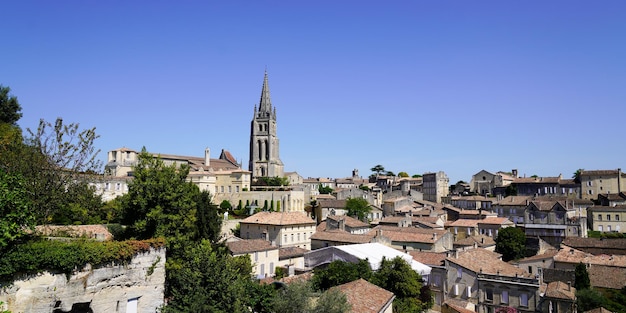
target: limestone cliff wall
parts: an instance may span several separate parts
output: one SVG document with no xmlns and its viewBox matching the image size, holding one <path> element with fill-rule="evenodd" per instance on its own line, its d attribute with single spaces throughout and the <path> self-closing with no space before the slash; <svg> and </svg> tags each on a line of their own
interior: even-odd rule
<svg viewBox="0 0 626 313">
<path fill-rule="evenodd" d="M 16 281 L 10 286 L 1 286 L 0 291 L 0 302 L 4 302 L 4 308 L 14 313 L 23 312 L 43 313 L 78 312 L 91 312 L 95 313 L 106 312 L 154 312 L 163 305 L 164 297 L 165 269 L 165 248 L 161 248 L 138 254 L 129 263 L 121 265 L 112 264 L 95 268 L 88 265 L 83 269 L 72 274 L 69 279 L 62 273 L 54 273 L 46 272 Z"/>
</svg>

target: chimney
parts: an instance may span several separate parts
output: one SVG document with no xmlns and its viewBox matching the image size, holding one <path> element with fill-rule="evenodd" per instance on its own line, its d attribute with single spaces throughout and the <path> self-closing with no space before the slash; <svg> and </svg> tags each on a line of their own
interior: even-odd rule
<svg viewBox="0 0 626 313">
<path fill-rule="evenodd" d="M 205 148 L 205 158 L 204 162 L 206 167 L 209 167 L 210 165 L 210 150 L 207 146 L 207 148 Z"/>
<path fill-rule="evenodd" d="M 484 244 L 484 237 L 482 237 L 481 240 L 481 244 Z"/>
<path fill-rule="evenodd" d="M 338 228 L 343 231 L 345 231 L 345 220 L 344 218 L 340 218 L 338 221 Z"/>
<path fill-rule="evenodd" d="M 458 259 L 458 249 L 454 251 L 454 258 L 457 259 Z"/>
<path fill-rule="evenodd" d="M 569 281 L 567 282 L 568 288 L 568 289 L 566 290 L 571 291 L 571 281 Z"/>
<path fill-rule="evenodd" d="M 437 239 L 437 233 L 433 233 L 432 238 L 432 239 L 436 241 Z"/>
</svg>

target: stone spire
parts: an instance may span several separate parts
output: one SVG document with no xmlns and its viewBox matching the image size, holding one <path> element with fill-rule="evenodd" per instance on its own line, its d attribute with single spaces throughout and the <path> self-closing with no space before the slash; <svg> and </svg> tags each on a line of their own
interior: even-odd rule
<svg viewBox="0 0 626 313">
<path fill-rule="evenodd" d="M 268 82 L 268 74 L 266 69 L 265 72 L 262 90 L 259 106 L 259 114 L 268 114 L 265 116 L 268 116 L 272 114 L 272 106 L 270 96 L 270 92 Z"/>
</svg>

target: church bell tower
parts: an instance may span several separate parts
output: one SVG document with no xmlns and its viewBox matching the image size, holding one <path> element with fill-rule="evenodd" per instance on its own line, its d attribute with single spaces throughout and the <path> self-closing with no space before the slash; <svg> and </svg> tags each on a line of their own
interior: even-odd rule
<svg viewBox="0 0 626 313">
<path fill-rule="evenodd" d="M 276 110 L 271 103 L 267 71 L 265 71 L 260 101 L 259 105 L 254 107 L 254 115 L 251 124 L 249 170 L 252 174 L 253 179 L 261 177 L 283 177 L 284 173 L 284 166 L 279 157 L 279 141 L 277 135 Z"/>
</svg>

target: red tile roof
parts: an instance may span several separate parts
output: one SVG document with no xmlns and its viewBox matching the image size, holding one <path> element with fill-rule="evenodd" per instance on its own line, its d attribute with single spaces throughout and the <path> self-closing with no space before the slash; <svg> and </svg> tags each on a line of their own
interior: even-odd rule
<svg viewBox="0 0 626 313">
<path fill-rule="evenodd" d="M 521 277 L 533 277 L 535 276 L 521 269 L 503 261 L 500 258 L 501 255 L 481 248 L 477 248 L 458 252 L 458 257 L 453 256 L 445 258 L 448 262 L 455 263 L 476 273 L 491 274 L 505 276 L 516 276 L 516 274 Z"/>
<path fill-rule="evenodd" d="M 259 239 L 250 239 L 248 240 L 243 240 L 228 242 L 226 244 L 232 254 L 236 255 L 269 250 L 277 250 L 279 247 L 272 246 L 270 242 L 265 240 Z"/>
<path fill-rule="evenodd" d="M 352 312 L 365 313 L 379 313 L 392 304 L 392 302 L 395 297 L 393 293 L 366 281 L 363 279 L 359 279 L 352 282 L 334 287 L 339 289 L 343 293 L 345 294 L 349 304 L 352 306 Z"/>
<path fill-rule="evenodd" d="M 444 266 L 444 261 L 446 257 L 446 252 L 433 252 L 413 250 L 408 252 L 413 258 L 415 260 L 423 264 L 431 266 Z"/>
<path fill-rule="evenodd" d="M 559 281 L 556 281 L 548 283 L 545 293 L 545 297 L 553 298 L 558 299 L 572 300 L 572 301 L 576 299 L 576 289 L 570 285 L 564 282 Z"/>
<path fill-rule="evenodd" d="M 241 221 L 240 223 L 250 224 L 273 225 L 314 225 L 317 223 L 303 212 L 259 212 Z"/>
</svg>

